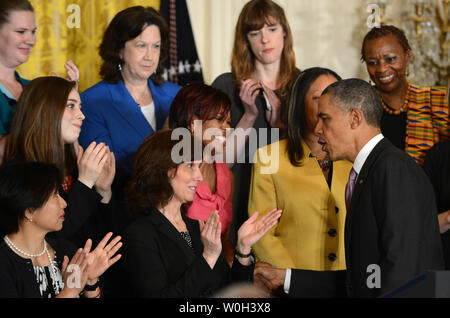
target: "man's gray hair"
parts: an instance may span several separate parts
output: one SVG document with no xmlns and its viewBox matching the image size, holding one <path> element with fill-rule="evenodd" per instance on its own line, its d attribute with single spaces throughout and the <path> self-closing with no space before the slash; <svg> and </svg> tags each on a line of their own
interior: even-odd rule
<svg viewBox="0 0 450 318">
<path fill-rule="evenodd" d="M 332 84 L 323 91 L 322 96 L 326 94 L 330 94 L 330 102 L 335 106 L 341 109 L 345 113 L 355 109 L 361 110 L 368 124 L 375 127 L 380 127 L 380 123 L 383 112 L 381 102 L 381 100 L 376 91 L 370 84 L 363 80 L 354 78 L 339 81 Z"/>
</svg>

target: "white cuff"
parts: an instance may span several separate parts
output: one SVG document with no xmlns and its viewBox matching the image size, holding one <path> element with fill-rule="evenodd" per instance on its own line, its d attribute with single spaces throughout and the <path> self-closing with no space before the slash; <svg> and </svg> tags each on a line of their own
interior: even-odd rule
<svg viewBox="0 0 450 318">
<path fill-rule="evenodd" d="M 291 270 L 290 268 L 286 268 L 286 272 L 284 284 L 284 292 L 287 294 L 289 294 L 291 279 Z"/>
</svg>

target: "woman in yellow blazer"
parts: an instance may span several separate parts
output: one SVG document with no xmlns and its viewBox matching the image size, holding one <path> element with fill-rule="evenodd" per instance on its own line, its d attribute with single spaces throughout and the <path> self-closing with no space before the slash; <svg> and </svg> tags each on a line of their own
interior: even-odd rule
<svg viewBox="0 0 450 318">
<path fill-rule="evenodd" d="M 274 290 L 283 285 L 284 292 L 294 297 L 339 297 L 345 295 L 345 274 L 344 233 L 346 211 L 345 204 L 345 189 L 352 163 L 342 161 L 334 162 L 328 161 L 327 157 L 313 132 L 317 120 L 318 104 L 322 91 L 330 84 L 341 78 L 331 70 L 316 67 L 308 69 L 299 74 L 291 90 L 285 120 L 288 129 L 287 138 L 259 149 L 253 166 L 248 211 L 259 211 L 262 215 L 275 207 L 284 211 L 278 223 L 263 239 L 253 246 L 255 255 L 259 261 L 255 270 L 255 280 Z"/>
</svg>

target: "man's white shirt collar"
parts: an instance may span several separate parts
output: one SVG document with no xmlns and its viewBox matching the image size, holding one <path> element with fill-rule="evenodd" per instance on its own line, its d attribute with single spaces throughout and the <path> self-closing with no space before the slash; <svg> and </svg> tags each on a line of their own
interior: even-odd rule
<svg viewBox="0 0 450 318">
<path fill-rule="evenodd" d="M 357 174 L 359 174 L 365 162 L 369 155 L 375 147 L 384 137 L 381 133 L 374 137 L 368 142 L 365 145 L 360 151 L 357 156 L 354 162 L 353 167 Z"/>
</svg>

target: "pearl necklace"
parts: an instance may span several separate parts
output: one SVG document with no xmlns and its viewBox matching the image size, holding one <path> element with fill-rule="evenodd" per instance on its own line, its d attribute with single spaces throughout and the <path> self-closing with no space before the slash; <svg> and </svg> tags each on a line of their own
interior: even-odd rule
<svg viewBox="0 0 450 318">
<path fill-rule="evenodd" d="M 30 254 L 20 249 L 12 243 L 12 242 L 7 235 L 5 235 L 4 240 L 11 249 L 20 253 L 21 254 L 30 258 L 36 258 L 41 256 L 45 254 L 44 253 L 48 252 L 46 242 L 44 239 L 44 247 L 42 252 L 38 254 Z"/>
<path fill-rule="evenodd" d="M 30 254 L 20 249 L 16 246 L 14 244 L 9 238 L 6 234 L 4 238 L 5 243 L 14 251 L 19 253 L 30 258 L 34 258 L 39 257 L 45 254 L 46 252 L 49 262 L 49 266 L 51 270 L 50 273 L 52 277 L 52 283 L 55 293 L 57 296 L 62 289 L 60 285 L 57 273 L 58 270 L 54 264 L 51 258 L 50 252 L 48 250 L 47 245 L 45 239 L 44 242 L 44 248 L 42 252 L 38 254 Z"/>
</svg>

